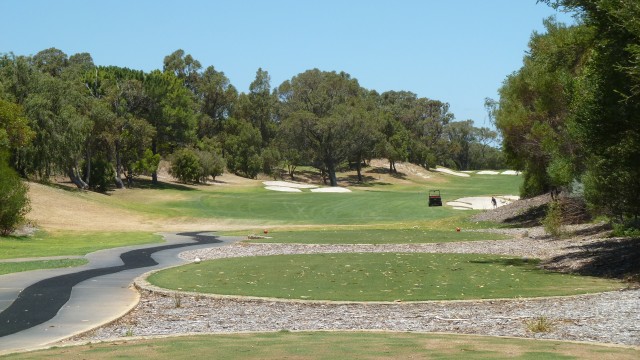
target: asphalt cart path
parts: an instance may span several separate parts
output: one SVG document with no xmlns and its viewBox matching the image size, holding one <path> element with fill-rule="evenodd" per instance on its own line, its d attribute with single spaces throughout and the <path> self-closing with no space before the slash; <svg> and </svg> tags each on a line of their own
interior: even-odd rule
<svg viewBox="0 0 640 360">
<path fill-rule="evenodd" d="M 223 246 L 240 239 L 229 237 L 220 237 L 203 231 L 193 233 L 163 234 L 167 243 L 163 245 L 145 245 L 103 250 L 86 255 L 90 263 L 80 268 L 41 270 L 9 274 L 0 277 L 0 354 L 15 351 L 39 348 L 68 337 L 91 329 L 119 318 L 136 305 L 140 296 L 131 286 L 133 279 L 148 271 L 176 265 L 186 262 L 177 256 L 181 251 L 218 246 Z"/>
</svg>

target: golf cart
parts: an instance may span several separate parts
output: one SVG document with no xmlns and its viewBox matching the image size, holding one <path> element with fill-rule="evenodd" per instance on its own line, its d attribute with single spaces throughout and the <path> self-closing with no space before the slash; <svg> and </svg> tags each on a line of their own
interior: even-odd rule
<svg viewBox="0 0 640 360">
<path fill-rule="evenodd" d="M 429 190 L 429 200 L 428 205 L 429 207 L 434 206 L 442 206 L 442 200 L 440 194 L 440 190 Z"/>
</svg>

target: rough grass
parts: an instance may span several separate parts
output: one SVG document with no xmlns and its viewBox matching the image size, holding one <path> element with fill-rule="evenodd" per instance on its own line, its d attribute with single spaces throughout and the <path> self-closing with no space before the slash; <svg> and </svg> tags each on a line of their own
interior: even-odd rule
<svg viewBox="0 0 640 360">
<path fill-rule="evenodd" d="M 26 262 L 6 262 L 4 263 L 0 262 L 0 275 L 11 273 L 29 271 L 31 270 L 76 267 L 88 263 L 87 259 L 57 259 L 55 260 L 25 261 Z"/>
<path fill-rule="evenodd" d="M 271 231 L 267 234 L 270 239 L 261 239 L 253 240 L 250 242 L 271 243 L 292 243 L 315 244 L 407 244 L 487 240 L 496 240 L 507 239 L 507 236 L 492 233 L 482 232 L 473 232 L 450 230 L 434 230 L 416 227 L 417 228 L 391 229 L 353 229 L 349 230 L 341 229 L 314 230 L 302 231 Z"/>
<path fill-rule="evenodd" d="M 39 232 L 31 236 L 16 236 L 4 237 L 0 239 L 0 259 L 26 258 L 35 257 L 77 255 L 84 255 L 97 250 L 124 246 L 154 243 L 159 243 L 163 241 L 160 235 L 142 232 L 80 232 L 64 231 L 51 233 Z"/>
<path fill-rule="evenodd" d="M 149 282 L 163 288 L 204 293 L 297 299 L 344 301 L 394 301 L 455 300 L 569 295 L 618 289 L 624 286 L 621 282 L 610 280 L 549 272 L 537 268 L 537 262 L 502 256 L 469 254 L 391 253 L 345 253 L 341 254 L 286 255 L 220 259 L 163 270 L 149 277 Z"/>
<path fill-rule="evenodd" d="M 182 359 L 187 357 L 197 359 L 331 359 L 443 359 L 518 359 L 522 360 L 569 359 L 602 360 L 614 359 L 625 360 L 638 358 L 640 352 L 636 349 L 563 342 L 456 335 L 376 332 L 281 332 L 273 333 L 260 333 L 225 335 L 211 335 L 145 340 L 128 340 L 51 349 L 5 356 L 1 359 L 44 359 L 57 358 L 102 360 L 107 359 Z"/>
</svg>

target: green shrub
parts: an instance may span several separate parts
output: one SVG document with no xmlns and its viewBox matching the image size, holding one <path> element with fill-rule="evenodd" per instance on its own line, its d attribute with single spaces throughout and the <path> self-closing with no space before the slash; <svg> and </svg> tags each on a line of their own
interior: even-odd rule
<svg viewBox="0 0 640 360">
<path fill-rule="evenodd" d="M 200 161 L 196 153 L 190 149 L 180 149 L 171 155 L 171 162 L 172 162 L 169 173 L 183 183 L 194 182 L 199 182 L 200 177 L 202 172 L 202 168 L 200 164 Z"/>
<path fill-rule="evenodd" d="M 28 195 L 28 186 L 23 182 L 15 171 L 7 164 L 6 157 L 0 154 L 0 235 L 5 236 L 10 234 L 24 221 L 24 217 L 30 209 Z"/>
<path fill-rule="evenodd" d="M 91 163 L 91 171 L 88 178 L 89 185 L 92 190 L 100 192 L 106 192 L 111 184 L 112 184 L 115 177 L 115 172 L 111 163 L 105 159 L 101 157 L 97 158 L 94 158 Z M 86 179 L 86 167 L 83 172 Z"/>
<path fill-rule="evenodd" d="M 553 237 L 560 237 L 562 234 L 561 225 L 562 227 L 562 210 L 560 202 L 554 201 L 549 204 L 545 218 L 542 221 L 542 223 L 546 232 Z"/>
<path fill-rule="evenodd" d="M 216 152 L 204 151 L 196 151 L 201 169 L 200 179 L 204 184 L 209 176 L 213 177 L 214 182 L 216 177 L 222 175 L 224 171 L 226 165 L 224 159 L 221 155 Z"/>
<path fill-rule="evenodd" d="M 640 237 L 640 219 L 632 219 L 634 220 L 629 220 L 622 223 L 617 223 L 613 225 L 613 236 L 622 237 Z"/>
</svg>

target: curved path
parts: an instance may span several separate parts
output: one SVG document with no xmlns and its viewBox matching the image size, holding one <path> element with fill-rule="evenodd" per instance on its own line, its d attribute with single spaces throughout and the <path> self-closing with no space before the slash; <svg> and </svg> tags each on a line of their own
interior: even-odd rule
<svg viewBox="0 0 640 360">
<path fill-rule="evenodd" d="M 177 255 L 187 247 L 194 249 L 221 246 L 238 240 L 238 238 L 223 238 L 206 233 L 181 233 L 179 234 L 163 234 L 168 244 L 159 246 L 155 245 L 136 246 L 103 250 L 87 255 L 89 264 L 79 268 L 31 271 L 0 276 L 0 353 L 36 348 L 90 329 L 120 317 L 138 303 L 139 295 L 130 286 L 134 278 L 148 271 L 184 263 Z"/>
</svg>

